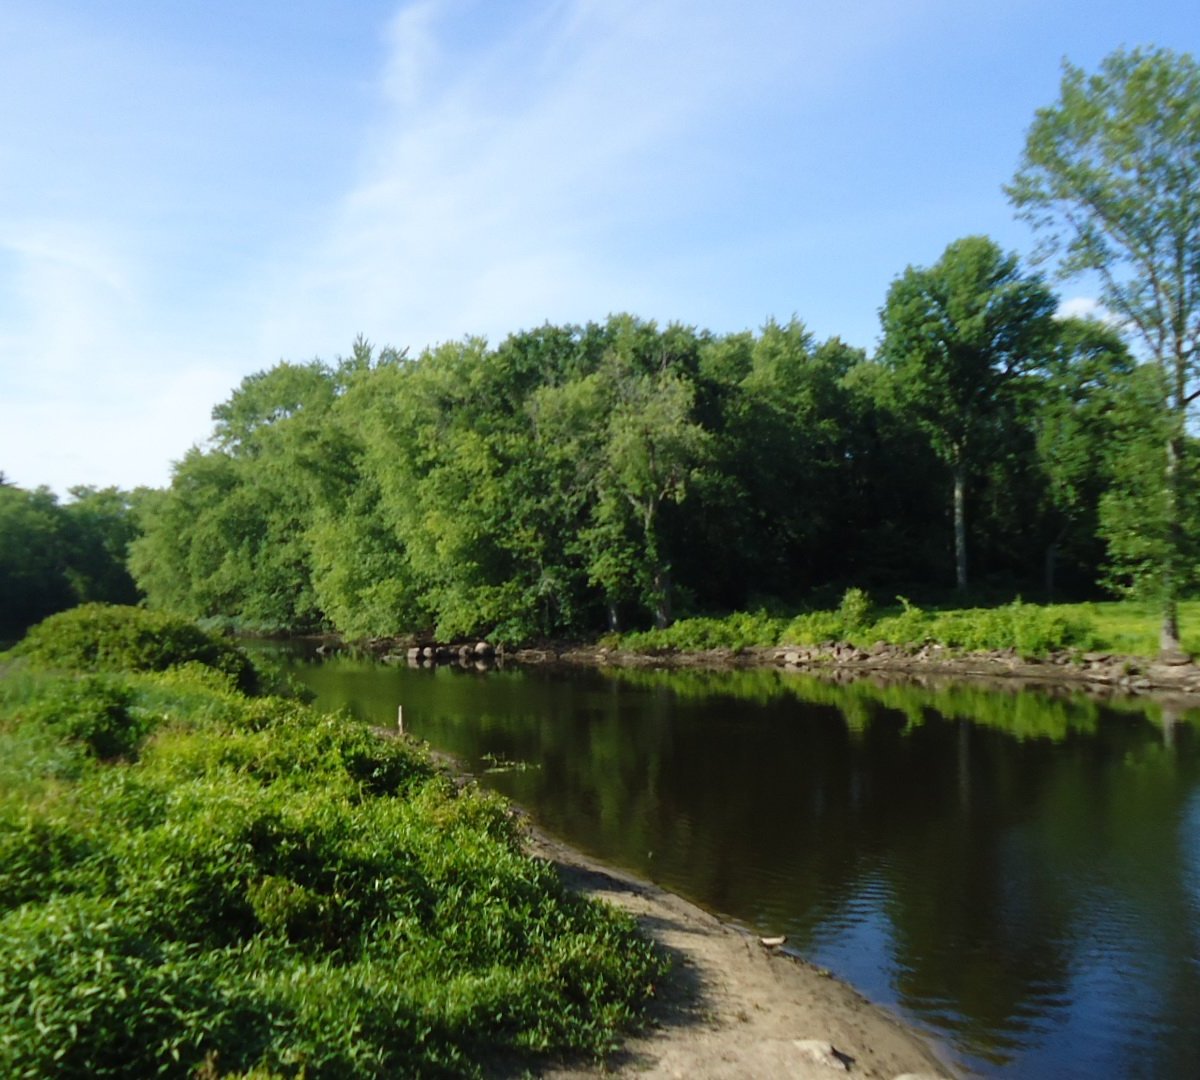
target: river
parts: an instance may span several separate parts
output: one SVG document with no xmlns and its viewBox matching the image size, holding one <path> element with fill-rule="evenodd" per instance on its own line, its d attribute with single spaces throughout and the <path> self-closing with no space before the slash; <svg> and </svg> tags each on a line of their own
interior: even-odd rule
<svg viewBox="0 0 1200 1080">
<path fill-rule="evenodd" d="M 863 680 L 842 686 L 775 670 L 720 672 L 532 668 L 487 672 L 453 668 L 411 669 L 343 655 L 322 662 L 295 660 L 294 671 L 317 692 L 319 707 L 346 707 L 374 723 L 393 725 L 402 705 L 406 730 L 479 772 L 483 782 L 523 806 L 539 825 L 592 855 L 645 877 L 759 933 L 787 935 L 790 946 L 935 1036 L 967 1068 L 983 1076 L 1030 1077 L 1200 1077 L 1200 712 L 1177 714 L 1142 700 L 1099 705 L 1082 694 L 998 691 L 960 683 L 934 688 Z"/>
</svg>

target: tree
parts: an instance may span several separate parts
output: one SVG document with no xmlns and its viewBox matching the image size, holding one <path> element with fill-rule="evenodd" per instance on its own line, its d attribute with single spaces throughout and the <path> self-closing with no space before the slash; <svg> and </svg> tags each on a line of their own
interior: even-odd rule
<svg viewBox="0 0 1200 1080">
<path fill-rule="evenodd" d="M 884 334 L 880 356 L 892 376 L 890 386 L 894 401 L 924 431 L 938 457 L 949 466 L 952 478 L 956 584 L 961 591 L 967 587 L 966 483 L 971 455 L 977 453 L 987 425 L 1047 360 L 1054 336 L 1055 297 L 1037 276 L 1022 274 L 1015 254 L 1004 254 L 990 238 L 974 235 L 951 243 L 933 268 L 909 268 L 892 283 L 881 315 Z"/>
<path fill-rule="evenodd" d="M 135 604 L 139 598 L 138 590 L 127 566 L 130 546 L 138 534 L 133 508 L 136 496 L 112 487 L 98 489 L 88 486 L 75 486 L 70 489 L 71 500 L 63 507 L 71 564 L 68 576 L 81 603 L 95 601 L 116 604 Z"/>
<path fill-rule="evenodd" d="M 77 600 L 68 575 L 69 565 L 65 518 L 54 494 L 45 486 L 30 492 L 14 486 L 0 486 L 0 634 L 0 640 L 19 637 L 27 627 L 56 611 L 72 606 Z"/>
<path fill-rule="evenodd" d="M 1020 167 L 1007 190 L 1020 215 L 1043 233 L 1047 255 L 1057 255 L 1064 278 L 1090 270 L 1100 277 L 1100 301 L 1113 313 L 1162 373 L 1161 411 L 1166 419 L 1161 494 L 1147 529 L 1157 534 L 1160 556 L 1146 565 L 1149 588 L 1159 595 L 1162 607 L 1161 648 L 1165 654 L 1179 654 L 1178 595 L 1188 569 L 1185 553 L 1187 413 L 1200 391 L 1194 387 L 1200 361 L 1200 66 L 1192 56 L 1161 49 L 1134 49 L 1112 52 L 1093 76 L 1065 62 L 1058 103 L 1038 111 L 1028 134 Z"/>
<path fill-rule="evenodd" d="M 1121 335 L 1110 325 L 1095 319 L 1064 318 L 1057 321 L 1059 344 L 1057 360 L 1034 419 L 1038 461 L 1045 484 L 1041 520 L 1043 528 L 1045 590 L 1048 600 L 1054 599 L 1060 562 L 1075 572 L 1076 582 L 1094 586 L 1097 570 L 1104 558 L 1102 531 L 1098 512 L 1105 493 L 1111 493 L 1115 463 L 1125 450 L 1122 435 L 1145 416 L 1133 406 L 1146 395 L 1137 393 L 1136 365 Z"/>
</svg>

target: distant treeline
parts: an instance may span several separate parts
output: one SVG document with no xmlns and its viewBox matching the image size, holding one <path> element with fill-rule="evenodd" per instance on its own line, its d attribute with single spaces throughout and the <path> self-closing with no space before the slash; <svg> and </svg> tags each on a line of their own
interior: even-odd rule
<svg viewBox="0 0 1200 1080">
<path fill-rule="evenodd" d="M 91 600 L 129 605 L 138 599 L 139 592 L 126 566 L 130 544 L 137 531 L 130 496 L 114 489 L 72 488 L 70 501 L 62 504 L 50 489 L 24 490 L 10 483 L 0 473 L 0 642 L 18 639 L 26 628 L 53 613 Z"/>
<path fill-rule="evenodd" d="M 898 277 L 885 306 L 883 346 L 872 358 L 835 338 L 819 343 L 798 320 L 725 336 L 621 315 L 584 326 L 546 326 L 513 334 L 495 347 L 478 338 L 442 344 L 415 357 L 360 341 L 336 363 L 284 363 L 248 378 L 215 412 L 212 442 L 178 462 L 170 489 L 143 497 L 130 566 L 152 606 L 264 630 L 336 629 L 352 636 L 434 632 L 440 638 L 486 635 L 509 641 L 668 622 L 676 614 L 836 601 L 846 585 L 926 596 L 956 585 L 955 516 L 963 525 L 973 585 L 1005 594 L 1076 596 L 1135 585 L 1153 574 L 1154 499 L 1161 488 L 1158 369 L 1135 364 L 1118 336 L 1102 323 L 1053 319 L 1054 295 L 983 237 L 952 244 L 938 266 Z M 914 357 L 921 313 L 913 314 L 913 291 L 944 280 L 960 310 L 946 362 Z"/>
<path fill-rule="evenodd" d="M 132 591 L 118 559 L 101 570 L 91 554 L 129 546 L 129 569 L 150 606 L 249 630 L 294 632 L 334 629 L 355 637 L 429 632 L 444 640 L 482 634 L 507 642 L 665 624 L 678 614 L 833 605 L 850 584 L 882 597 L 960 595 L 1077 598 L 1153 584 L 1161 543 L 1161 376 L 1156 366 L 1136 364 L 1117 334 L 1102 322 L 1054 318 L 1054 294 L 984 237 L 952 243 L 938 265 L 898 276 L 883 307 L 883 342 L 874 357 L 835 338 L 817 342 L 799 320 L 725 335 L 619 315 L 585 326 L 551 325 L 512 334 L 496 347 L 474 338 L 438 345 L 416 357 L 360 339 L 336 362 L 283 363 L 247 378 L 214 412 L 214 436 L 176 465 L 170 488 L 130 496 L 83 490 L 65 507 L 47 493 L 4 488 L 0 511 L 8 623 L 34 621 L 50 601 L 20 602 L 22 563 L 59 567 L 54 603 L 126 598 Z M 36 517 L 32 540 L 12 539 Z"/>
</svg>

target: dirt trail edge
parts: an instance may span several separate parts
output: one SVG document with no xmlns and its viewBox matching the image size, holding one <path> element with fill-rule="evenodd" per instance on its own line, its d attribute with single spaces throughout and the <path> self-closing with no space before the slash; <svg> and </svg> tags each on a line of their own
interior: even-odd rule
<svg viewBox="0 0 1200 1080">
<path fill-rule="evenodd" d="M 687 1080 L 738 1080 L 742 1078 L 824 1080 L 841 1075 L 889 1080 L 896 1078 L 952 1078 L 962 1074 L 936 1054 L 932 1042 L 821 969 L 762 942 L 659 887 L 600 864 L 532 827 L 528 844 L 533 855 L 552 861 L 569 887 L 629 912 L 672 961 L 672 970 L 660 987 L 646 1031 L 628 1038 L 604 1067 L 555 1067 L 540 1074 L 550 1080 L 582 1080 L 601 1077 L 683 1078 Z"/>
</svg>

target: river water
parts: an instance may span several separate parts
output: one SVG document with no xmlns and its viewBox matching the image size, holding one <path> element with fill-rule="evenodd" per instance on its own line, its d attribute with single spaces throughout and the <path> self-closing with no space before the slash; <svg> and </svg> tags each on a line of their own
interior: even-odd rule
<svg viewBox="0 0 1200 1080">
<path fill-rule="evenodd" d="M 401 705 L 407 730 L 480 772 L 484 782 L 522 805 L 541 826 L 590 854 L 641 875 L 759 933 L 788 935 L 789 945 L 934 1035 L 966 1068 L 988 1077 L 1200 1077 L 1200 716 L 1134 700 L 1101 706 L 1079 695 L 861 681 L 841 686 L 774 669 L 722 673 L 532 668 L 483 673 L 452 668 L 410 669 L 342 655 L 323 662 L 295 661 L 295 672 L 317 692 L 320 707 L 346 707 L 374 723 L 393 725 Z"/>
</svg>

